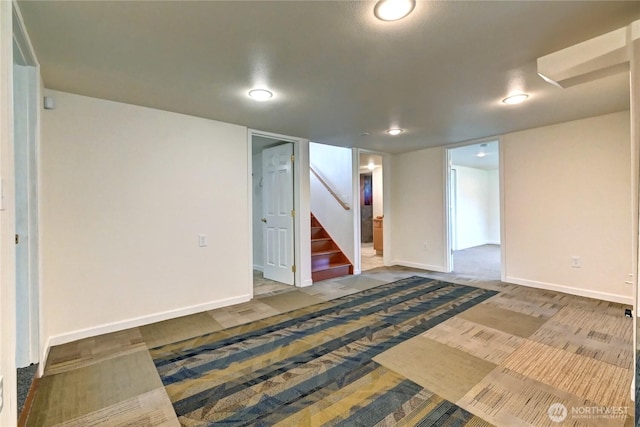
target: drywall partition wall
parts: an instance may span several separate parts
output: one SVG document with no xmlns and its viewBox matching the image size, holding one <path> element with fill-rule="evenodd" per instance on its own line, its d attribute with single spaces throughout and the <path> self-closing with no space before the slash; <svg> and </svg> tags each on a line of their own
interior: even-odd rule
<svg viewBox="0 0 640 427">
<path fill-rule="evenodd" d="M 457 197 L 456 212 L 456 233 L 457 241 L 455 247 L 458 250 L 486 244 L 488 240 L 489 212 L 489 189 L 488 172 L 481 169 L 459 166 L 454 166 L 457 178 L 456 179 L 457 188 L 455 193 Z"/>
<path fill-rule="evenodd" d="M 629 111 L 617 113 L 508 134 L 503 137 L 504 232 L 506 280 L 509 282 L 556 290 L 608 300 L 632 303 L 632 287 L 625 283 L 632 271 L 631 234 L 631 215 L 630 126 Z"/>
<path fill-rule="evenodd" d="M 311 211 L 329 233 L 336 243 L 351 261 L 355 260 L 354 237 L 354 211 L 351 196 L 353 192 L 352 161 L 352 153 L 350 149 L 315 143 L 309 143 L 309 150 L 310 164 L 330 187 L 351 209 L 347 210 L 344 209 L 314 174 L 310 172 L 310 201 Z"/>
<path fill-rule="evenodd" d="M 248 300 L 250 243 L 247 190 L 250 176 L 247 159 L 247 129 L 239 126 L 141 107 L 47 90 L 46 95 L 55 97 L 56 109 L 42 112 L 41 177 L 42 294 L 43 333 L 52 344 Z M 207 246 L 199 247 L 199 234 L 207 235 Z"/>
<path fill-rule="evenodd" d="M 492 244 L 500 244 L 500 193 L 499 170 L 487 170 L 488 180 L 488 220 L 487 243 Z"/>
<path fill-rule="evenodd" d="M 253 261 L 254 269 L 262 271 L 264 267 L 263 242 L 263 225 L 260 219 L 263 217 L 262 170 L 262 152 L 252 155 L 252 184 L 253 236 Z"/>
<path fill-rule="evenodd" d="M 438 147 L 391 156 L 391 208 L 393 213 L 390 233 L 393 238 L 391 244 L 391 253 L 392 264 L 441 271 L 445 269 L 444 249 L 446 241 L 444 210 L 444 160 L 445 152 L 443 147 Z M 385 228 L 390 225 L 385 223 Z"/>
</svg>

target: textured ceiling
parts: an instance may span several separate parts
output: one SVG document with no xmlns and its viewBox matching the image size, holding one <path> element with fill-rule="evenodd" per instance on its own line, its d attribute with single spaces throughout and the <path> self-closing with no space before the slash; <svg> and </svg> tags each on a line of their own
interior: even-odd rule
<svg viewBox="0 0 640 427">
<path fill-rule="evenodd" d="M 418 2 L 413 13 L 401 21 L 383 22 L 373 18 L 373 1 L 203 1 L 199 2 L 177 1 L 70 1 L 26 1 L 18 2 L 40 63 L 44 84 L 48 88 L 235 123 L 258 129 L 335 145 L 360 147 L 386 152 L 399 152 L 463 141 L 628 109 L 629 99 L 628 75 L 621 74 L 564 90 L 544 83 L 536 74 L 536 58 L 629 24 L 640 17 L 640 2 L 634 1 L 533 1 L 458 1 Z M 257 103 L 245 96 L 250 87 L 265 85 L 276 93 L 270 102 Z M 520 89 L 532 94 L 529 101 L 518 106 L 503 106 L 499 100 Z M 392 138 L 383 131 L 398 126 L 407 132 Z"/>
</svg>

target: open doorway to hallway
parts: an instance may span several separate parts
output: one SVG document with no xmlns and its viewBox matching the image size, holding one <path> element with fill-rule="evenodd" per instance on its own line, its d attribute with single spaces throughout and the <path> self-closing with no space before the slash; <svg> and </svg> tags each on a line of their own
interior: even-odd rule
<svg viewBox="0 0 640 427">
<path fill-rule="evenodd" d="M 501 276 L 501 251 L 500 206 L 499 141 L 488 141 L 449 149 L 448 197 L 450 262 L 451 271 L 459 275 L 476 277 L 491 280 L 499 280 Z"/>
<path fill-rule="evenodd" d="M 377 154 L 360 152 L 359 159 L 359 193 L 360 219 L 361 271 L 366 271 L 384 265 L 383 256 L 384 205 L 383 182 L 383 157 Z"/>
</svg>

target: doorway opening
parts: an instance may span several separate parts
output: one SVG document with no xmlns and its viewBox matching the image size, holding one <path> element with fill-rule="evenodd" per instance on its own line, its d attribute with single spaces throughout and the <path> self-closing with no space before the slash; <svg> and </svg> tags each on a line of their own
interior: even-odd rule
<svg viewBox="0 0 640 427">
<path fill-rule="evenodd" d="M 295 204 L 293 160 L 294 146 L 293 142 L 267 136 L 251 134 L 252 160 L 252 188 L 253 260 L 253 295 L 272 293 L 289 288 L 295 284 L 295 243 L 294 208 Z"/>
<path fill-rule="evenodd" d="M 495 140 L 463 146 L 448 149 L 447 206 L 448 218 L 449 270 L 456 274 L 489 280 L 500 280 L 502 271 L 501 260 L 500 179 L 500 164 L 499 141 Z"/>
<path fill-rule="evenodd" d="M 384 223 L 383 164 L 383 156 L 378 154 L 363 152 L 359 153 L 359 181 L 360 241 L 360 264 L 361 272 L 384 266 L 384 241 L 383 237 Z"/>
</svg>

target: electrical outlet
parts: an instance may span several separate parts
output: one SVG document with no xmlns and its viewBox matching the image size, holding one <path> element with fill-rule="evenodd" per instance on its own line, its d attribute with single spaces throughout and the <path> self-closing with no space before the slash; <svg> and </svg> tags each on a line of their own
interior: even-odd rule
<svg viewBox="0 0 640 427">
<path fill-rule="evenodd" d="M 426 251 L 428 250 L 428 246 L 427 242 L 423 242 L 423 250 Z"/>
<path fill-rule="evenodd" d="M 571 259 L 571 267 L 574 268 L 581 268 L 581 258 L 578 256 L 572 256 Z"/>
<path fill-rule="evenodd" d="M 198 237 L 199 245 L 200 247 L 204 247 L 208 246 L 208 236 L 205 234 L 200 234 Z"/>
</svg>

